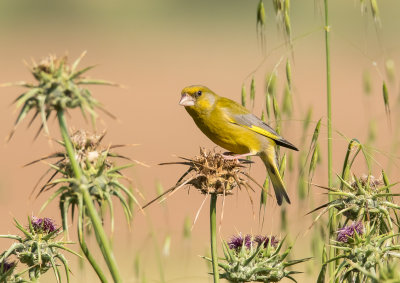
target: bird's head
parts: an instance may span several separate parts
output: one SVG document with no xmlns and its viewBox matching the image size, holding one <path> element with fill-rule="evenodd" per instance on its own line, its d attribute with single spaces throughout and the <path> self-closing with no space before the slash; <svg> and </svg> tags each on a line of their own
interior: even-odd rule
<svg viewBox="0 0 400 283">
<path fill-rule="evenodd" d="M 208 110 L 212 108 L 218 96 L 208 88 L 204 86 L 198 85 L 193 86 L 189 86 L 184 88 L 181 93 L 181 98 L 179 104 L 183 106 L 188 110 L 189 109 L 193 110 L 202 111 Z"/>
</svg>

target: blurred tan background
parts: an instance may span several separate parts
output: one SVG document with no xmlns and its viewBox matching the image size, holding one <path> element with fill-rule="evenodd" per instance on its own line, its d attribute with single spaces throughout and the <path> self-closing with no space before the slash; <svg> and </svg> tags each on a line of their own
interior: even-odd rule
<svg viewBox="0 0 400 283">
<path fill-rule="evenodd" d="M 82 66 L 98 64 L 88 75 L 122 84 L 123 88 L 91 87 L 94 96 L 119 118 L 118 122 L 102 114 L 98 124 L 98 131 L 107 130 L 106 142 L 116 144 L 141 144 L 117 151 L 148 164 L 149 168 L 137 166 L 127 172 L 147 200 L 155 196 L 157 182 L 167 190 L 185 170 L 178 166 L 158 166 L 160 162 L 177 161 L 175 155 L 191 157 L 198 153 L 200 146 L 211 148 L 215 147 L 197 128 L 184 109 L 178 105 L 181 88 L 193 84 L 204 84 L 219 94 L 239 101 L 242 83 L 248 90 L 252 74 L 256 80 L 256 105 L 253 112 L 260 116 L 264 98 L 265 77 L 281 59 L 293 58 L 294 115 L 292 120 L 284 122 L 283 136 L 296 145 L 300 142 L 303 120 L 308 107 L 313 107 L 313 123 L 308 134 L 309 138 L 317 120 L 323 118 L 320 141 L 323 163 L 317 167 L 314 183 L 326 185 L 326 123 L 324 37 L 320 1 L 292 1 L 291 15 L 294 59 L 276 27 L 275 18 L 270 1 L 265 1 L 267 13 L 267 57 L 263 55 L 258 45 L 256 33 L 256 9 L 258 1 L 162 1 L 0 1 L 0 83 L 33 79 L 22 61 L 39 60 L 50 53 L 61 55 L 68 53 L 71 61 L 87 50 Z M 389 85 L 393 128 L 388 127 L 383 103 L 381 87 L 385 75 L 384 62 L 390 58 L 399 63 L 399 1 L 379 1 L 382 27 L 376 29 L 370 14 L 361 16 L 359 1 L 337 0 L 331 1 L 333 128 L 349 138 L 357 137 L 363 143 L 367 138 L 369 120 L 376 121 L 377 134 L 374 172 L 376 176 L 391 163 L 390 180 L 398 180 L 398 154 L 387 157 L 395 141 L 398 92 L 397 82 Z M 175 194 L 163 205 L 153 205 L 146 210 L 146 216 L 136 211 L 130 232 L 119 208 L 114 241 L 115 254 L 126 282 L 162 282 L 155 240 L 160 251 L 165 282 L 209 282 L 208 267 L 199 256 L 207 254 L 209 249 L 208 202 L 204 206 L 188 240 L 183 237 L 184 218 L 193 220 L 205 197 L 192 190 L 183 189 Z M 23 164 L 57 150 L 56 146 L 51 147 L 44 135 L 32 141 L 39 124 L 26 131 L 26 123 L 22 123 L 10 143 L 2 142 L 0 149 L 0 234 L 15 233 L 12 217 L 24 222 L 28 215 L 35 215 L 50 193 L 45 193 L 37 199 L 28 197 L 39 176 L 48 168 L 44 163 L 22 169 Z M 269 200 L 265 224 L 261 232 L 258 217 L 259 190 L 253 195 L 255 216 L 246 192 L 240 192 L 226 199 L 220 237 L 226 239 L 238 232 L 283 235 L 280 229 L 280 209 L 273 198 Z M 294 173 L 285 177 L 292 203 L 289 209 L 289 231 L 291 240 L 295 241 L 294 254 L 297 258 L 310 256 L 310 233 L 306 233 L 312 218 L 305 215 L 311 208 L 323 203 L 324 197 L 318 189 L 310 189 L 315 201 L 299 203 L 297 193 L 297 166 Z M 17 114 L 11 103 L 22 89 L 1 87 L 0 136 L 5 138 L 11 129 Z M 340 173 L 347 144 L 346 139 L 335 131 L 333 138 L 334 155 L 333 164 L 334 173 Z M 82 274 L 75 257 L 71 255 L 73 282 L 98 282 L 88 263 Z M 256 157 L 250 173 L 261 184 L 266 174 L 263 164 Z M 90 125 L 84 123 L 78 111 L 72 111 L 68 121 L 69 127 L 91 129 Z M 368 69 L 372 78 L 372 94 L 368 97 L 362 93 L 362 73 Z M 315 273 L 308 273 L 311 264 L 303 264 L 296 269 L 307 272 L 299 278 L 300 283 L 315 279 Z M 42 214 L 60 221 L 57 203 L 53 202 Z M 278 96 L 283 93 L 284 62 L 278 68 L 279 81 Z M 57 124 L 50 121 L 51 137 L 59 138 Z M 140 257 L 140 281 L 135 273 L 134 261 Z M 162 254 L 165 240 L 169 235 L 171 240 L 169 251 Z M 10 240 L 0 240 L 0 249 L 10 246 Z M 355 173 L 365 173 L 361 162 Z M 46 282 L 54 282 L 54 275 L 49 273 Z"/>
</svg>

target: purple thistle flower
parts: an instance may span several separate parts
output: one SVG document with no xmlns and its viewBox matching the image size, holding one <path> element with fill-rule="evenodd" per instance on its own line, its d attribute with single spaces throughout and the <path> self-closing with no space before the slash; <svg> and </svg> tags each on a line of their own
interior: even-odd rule
<svg viewBox="0 0 400 283">
<path fill-rule="evenodd" d="M 0 263 L 0 274 L 4 274 L 8 272 L 11 269 L 15 267 L 16 263 L 14 262 L 8 262 L 6 258 L 4 261 Z"/>
<path fill-rule="evenodd" d="M 337 231 L 338 235 L 337 236 L 337 241 L 341 242 L 346 243 L 348 242 L 348 238 L 353 238 L 355 234 L 355 232 L 360 235 L 364 233 L 364 229 L 363 225 L 361 221 L 357 221 L 359 222 L 354 222 L 350 225 L 346 226 L 342 228 Z"/>
<path fill-rule="evenodd" d="M 276 247 L 279 242 L 276 238 L 275 236 L 271 236 L 271 238 L 270 238 L 267 236 L 258 235 L 254 238 L 254 242 L 258 244 L 263 244 L 264 247 L 267 247 L 270 241 L 270 245 L 273 247 Z"/>
<path fill-rule="evenodd" d="M 34 231 L 37 233 L 43 233 L 43 232 L 48 234 L 53 232 L 57 229 L 54 223 L 54 220 L 50 218 L 39 218 L 34 216 L 31 221 L 32 226 Z"/>
<path fill-rule="evenodd" d="M 238 236 L 233 236 L 228 243 L 228 245 L 230 249 L 234 249 L 236 250 L 242 248 L 243 245 L 248 248 L 250 248 L 252 244 L 251 236 L 246 234 L 244 238 L 240 233 Z"/>
</svg>

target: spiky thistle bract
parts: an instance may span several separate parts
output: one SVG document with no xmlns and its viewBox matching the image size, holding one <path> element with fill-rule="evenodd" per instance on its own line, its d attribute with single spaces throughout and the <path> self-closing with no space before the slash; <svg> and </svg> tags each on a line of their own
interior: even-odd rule
<svg viewBox="0 0 400 283">
<path fill-rule="evenodd" d="M 353 176 L 353 181 L 350 183 L 339 177 L 343 186 L 343 189 L 329 188 L 321 187 L 327 190 L 330 195 L 335 196 L 335 199 L 316 208 L 312 212 L 322 209 L 322 210 L 316 218 L 315 222 L 325 213 L 330 209 L 336 209 L 336 215 L 344 215 L 347 220 L 361 220 L 376 221 L 378 227 L 383 233 L 387 233 L 393 229 L 393 222 L 390 214 L 400 210 L 400 206 L 392 202 L 392 197 L 400 194 L 390 192 L 390 188 L 396 185 L 396 183 L 385 185 L 381 179 L 378 179 L 371 175 L 366 175 L 361 177 Z M 396 217 L 396 226 L 399 224 Z"/>
<path fill-rule="evenodd" d="M 15 85 L 27 88 L 27 91 L 18 96 L 14 102 L 18 108 L 21 108 L 13 128 L 8 137 L 8 141 L 12 137 L 18 125 L 27 117 L 28 113 L 33 112 L 33 116 L 29 123 L 29 127 L 37 117 L 41 120 L 41 125 L 37 134 L 44 130 L 45 134 L 49 134 L 47 122 L 53 112 L 76 108 L 80 108 L 85 119 L 87 118 L 87 114 L 89 114 L 94 124 L 96 116 L 95 107 L 105 111 L 100 102 L 93 98 L 90 91 L 83 86 L 88 85 L 116 85 L 113 83 L 102 80 L 90 79 L 83 76 L 95 66 L 91 66 L 81 69 L 77 69 L 78 65 L 85 54 L 85 51 L 72 65 L 68 65 L 67 56 L 59 57 L 51 55 L 44 59 L 38 64 L 34 62 L 30 69 L 31 73 L 36 81 L 35 83 L 21 82 L 3 85 Z"/>
<path fill-rule="evenodd" d="M 68 261 L 62 252 L 68 252 L 78 256 L 80 255 L 65 246 L 73 243 L 67 242 L 57 239 L 60 234 L 60 229 L 56 227 L 53 220 L 49 218 L 41 218 L 33 217 L 32 219 L 28 218 L 28 228 L 23 227 L 16 219 L 14 219 L 17 229 L 21 231 L 24 236 L 14 235 L 1 235 L 0 238 L 7 238 L 17 241 L 10 246 L 10 248 L 0 254 L 0 262 L 2 265 L 0 275 L 0 282 L 27 282 L 35 281 L 43 274 L 52 269 L 56 278 L 56 282 L 61 282 L 61 274 L 59 269 L 60 263 L 64 267 L 67 281 L 68 283 L 70 271 Z M 15 267 L 18 263 L 27 267 L 22 272 L 16 273 Z M 22 277 L 26 272 L 29 277 L 29 281 Z M 10 262 L 10 257 L 15 260 Z"/>
<path fill-rule="evenodd" d="M 58 159 L 53 163 L 49 164 L 52 174 L 49 180 L 40 189 L 39 194 L 59 185 L 59 188 L 53 193 L 42 207 L 42 210 L 53 200 L 59 197 L 63 228 L 68 234 L 68 215 L 69 209 L 72 209 L 72 214 L 77 207 L 80 216 L 84 216 L 84 209 L 81 198 L 79 186 L 85 185 L 94 202 L 101 208 L 108 204 L 111 217 L 111 229 L 114 230 L 114 211 L 113 198 L 118 199 L 121 203 L 128 222 L 132 216 L 132 212 L 129 206 L 129 199 L 138 204 L 136 197 L 132 194 L 131 190 L 122 183 L 121 180 L 130 180 L 121 171 L 133 166 L 133 163 L 117 166 L 111 158 L 130 159 L 109 150 L 123 145 L 114 145 L 104 146 L 101 142 L 106 134 L 92 134 L 83 130 L 79 130 L 70 137 L 75 151 L 76 157 L 86 182 L 82 185 L 74 176 L 68 156 L 65 152 L 61 151 L 32 162 L 27 165 L 35 163 L 41 160 L 54 159 Z M 104 209 L 100 209 L 98 212 L 103 213 Z"/>
<path fill-rule="evenodd" d="M 252 236 L 248 235 L 244 236 L 233 236 L 229 242 L 223 242 L 224 258 L 219 262 L 220 272 L 220 277 L 226 279 L 231 282 L 277 282 L 286 277 L 296 282 L 292 275 L 301 273 L 296 271 L 288 270 L 288 267 L 311 259 L 307 258 L 296 260 L 286 260 L 292 248 L 291 246 L 285 250 L 283 248 L 284 239 L 279 242 L 274 236 L 270 237 L 262 236 Z M 206 260 L 211 261 L 210 258 L 204 257 Z"/>
<path fill-rule="evenodd" d="M 340 236 L 335 240 L 331 240 L 331 245 L 337 252 L 337 256 L 327 261 L 326 264 L 332 261 L 339 261 L 338 267 L 336 268 L 334 276 L 341 282 L 378 282 L 378 276 L 379 270 L 385 266 L 390 264 L 394 258 L 399 257 L 400 246 L 396 241 L 398 234 L 389 233 L 381 234 L 375 225 L 368 223 L 364 225 L 360 222 L 341 228 L 337 233 L 347 234 Z"/>
</svg>

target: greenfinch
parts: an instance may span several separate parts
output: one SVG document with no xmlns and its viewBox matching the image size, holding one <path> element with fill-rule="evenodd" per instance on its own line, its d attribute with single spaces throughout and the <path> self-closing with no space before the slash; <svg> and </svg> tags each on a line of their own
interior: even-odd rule
<svg viewBox="0 0 400 283">
<path fill-rule="evenodd" d="M 258 155 L 264 163 L 273 186 L 278 204 L 281 205 L 284 198 L 290 205 L 290 200 L 279 172 L 279 166 L 276 149 L 277 145 L 289 148 L 297 151 L 297 148 L 278 134 L 269 126 L 245 108 L 233 100 L 219 96 L 205 86 L 197 85 L 185 87 L 182 91 L 179 104 L 183 106 L 193 119 L 198 128 L 210 139 L 216 144 L 227 150 L 236 154 L 233 158 L 238 158 L 253 155 Z M 233 157 L 226 156 L 228 159 Z"/>
</svg>

